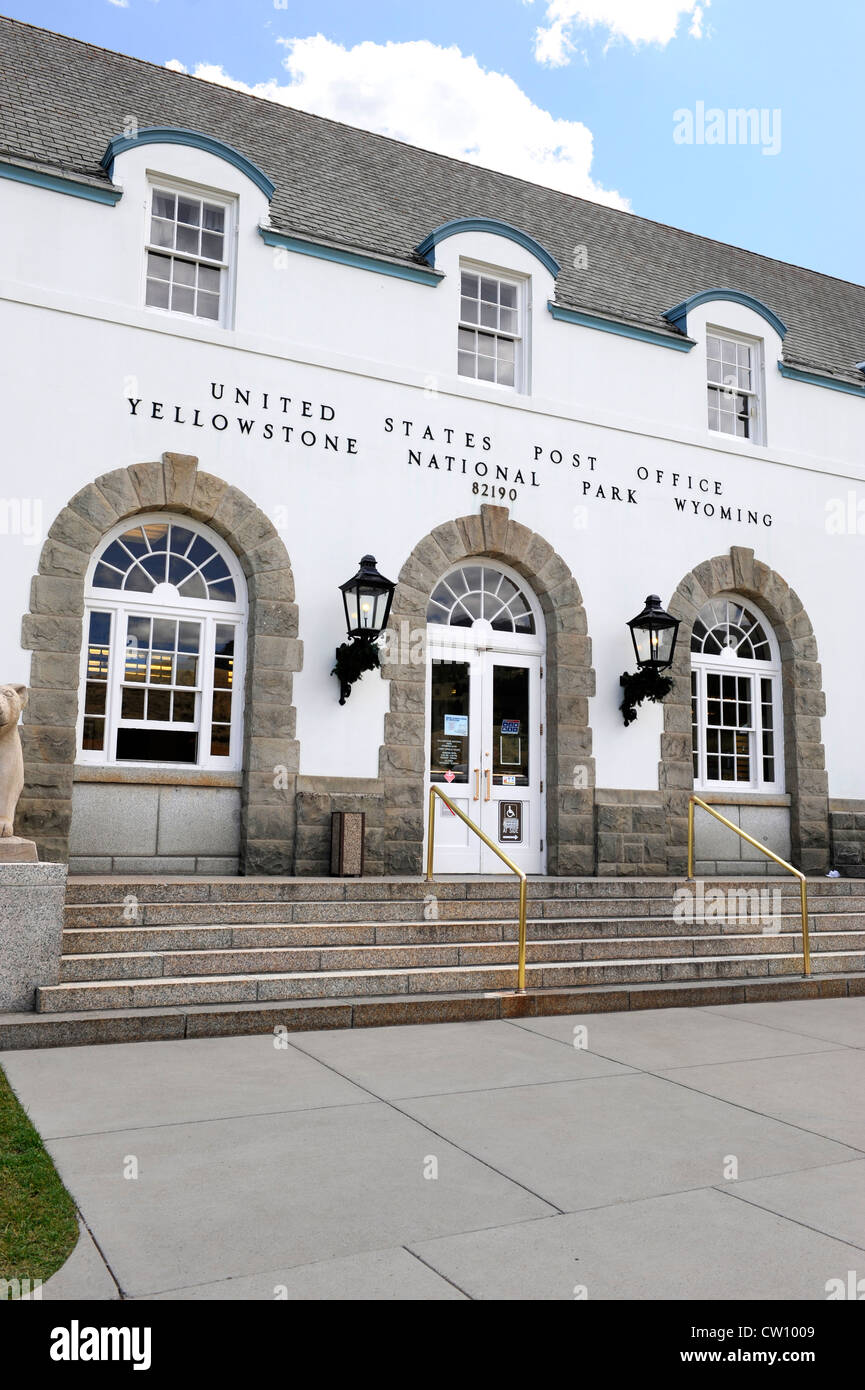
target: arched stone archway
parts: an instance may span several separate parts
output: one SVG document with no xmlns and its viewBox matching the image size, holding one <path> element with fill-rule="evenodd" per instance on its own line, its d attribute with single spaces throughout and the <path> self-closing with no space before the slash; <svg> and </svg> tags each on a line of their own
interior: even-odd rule
<svg viewBox="0 0 865 1390">
<path fill-rule="evenodd" d="M 547 806 L 548 873 L 555 874 L 592 874 L 594 765 L 587 704 L 596 687 L 586 620 L 580 591 L 568 566 L 544 538 L 509 517 L 508 509 L 484 504 L 480 512 L 441 524 L 415 546 L 400 572 L 390 617 L 391 648 L 400 658 L 382 667 L 384 677 L 390 681 L 390 711 L 385 717 L 385 740 L 380 752 L 380 775 L 383 785 L 384 873 L 421 873 L 424 832 L 425 707 L 426 661 L 418 661 L 416 634 L 425 633 L 428 597 L 441 575 L 464 559 L 483 556 L 504 561 L 529 581 L 545 615 L 547 634 L 546 668 Z"/>
<path fill-rule="evenodd" d="M 755 557 L 753 550 L 733 546 L 727 556 L 718 556 L 699 565 L 681 580 L 669 604 L 669 612 L 682 620 L 673 668 L 674 689 L 664 702 L 664 730 L 661 740 L 660 785 L 664 795 L 668 843 L 668 870 L 673 873 L 687 872 L 687 804 L 693 785 L 690 698 L 690 638 L 694 621 L 705 602 L 723 592 L 733 592 L 754 600 L 763 610 L 775 629 L 781 653 L 786 787 L 791 797 L 791 835 L 793 863 L 808 873 L 826 872 L 830 859 L 828 785 L 820 721 L 826 710 L 817 645 L 812 625 L 799 597 L 779 574 Z"/>
<path fill-rule="evenodd" d="M 272 523 L 241 490 L 201 470 L 196 457 L 166 453 L 159 462 L 140 463 L 106 473 L 79 491 L 50 526 L 31 588 L 30 610 L 22 622 L 22 646 L 32 652 L 29 702 L 22 730 L 25 761 L 25 786 L 16 821 L 18 833 L 37 840 L 42 858 L 64 861 L 68 858 L 79 690 L 85 572 L 100 540 L 115 524 L 144 511 L 165 510 L 188 515 L 217 531 L 236 553 L 247 579 L 250 602 L 241 819 L 241 862 L 244 873 L 291 873 L 294 861 L 295 789 L 298 760 L 291 675 L 303 665 L 292 571 L 284 544 Z"/>
</svg>

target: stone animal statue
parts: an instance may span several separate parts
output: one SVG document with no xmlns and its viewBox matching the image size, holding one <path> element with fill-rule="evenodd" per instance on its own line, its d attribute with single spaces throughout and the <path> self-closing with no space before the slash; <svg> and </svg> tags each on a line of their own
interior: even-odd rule
<svg viewBox="0 0 865 1390">
<path fill-rule="evenodd" d="M 21 713 L 27 703 L 28 691 L 26 685 L 16 684 L 0 685 L 0 839 L 14 836 L 13 826 L 16 808 L 24 783 L 23 757 L 18 722 Z"/>
</svg>

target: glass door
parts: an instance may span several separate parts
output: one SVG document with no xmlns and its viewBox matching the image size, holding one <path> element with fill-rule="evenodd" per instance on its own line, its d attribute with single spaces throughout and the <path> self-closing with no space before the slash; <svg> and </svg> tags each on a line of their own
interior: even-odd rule
<svg viewBox="0 0 865 1390">
<path fill-rule="evenodd" d="M 531 873 L 543 872 L 541 768 L 542 746 L 540 685 L 540 658 L 487 651 L 483 663 L 481 828 L 518 866 Z M 503 872 L 500 859 L 484 846 L 481 858 L 481 871 L 486 873 Z"/>
<path fill-rule="evenodd" d="M 480 801 L 480 674 L 476 657 L 470 660 L 464 650 L 456 653 L 442 652 L 431 659 L 430 728 L 428 750 L 428 781 L 441 787 L 460 810 L 477 824 Z M 440 799 L 435 800 L 435 868 L 437 872 L 474 874 L 480 872 L 480 840 Z"/>
<path fill-rule="evenodd" d="M 427 774 L 428 784 L 439 784 L 453 802 L 525 872 L 541 873 L 544 867 L 542 798 L 541 663 L 540 656 L 441 648 L 433 652 L 430 667 L 430 720 Z M 435 872 L 456 874 L 507 873 L 505 865 L 443 802 L 436 800 Z"/>
</svg>

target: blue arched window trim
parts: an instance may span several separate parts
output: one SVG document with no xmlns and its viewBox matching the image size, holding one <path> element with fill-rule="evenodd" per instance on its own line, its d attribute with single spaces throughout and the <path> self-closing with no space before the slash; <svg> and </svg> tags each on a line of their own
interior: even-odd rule
<svg viewBox="0 0 865 1390">
<path fill-rule="evenodd" d="M 452 236 L 472 232 L 480 232 L 504 237 L 523 247 L 539 260 L 554 278 L 558 276 L 560 269 L 559 264 L 546 249 L 531 236 L 507 223 L 495 219 L 480 217 L 469 217 L 451 220 L 432 231 L 416 248 L 417 253 L 433 267 L 435 263 L 435 247 L 441 242 Z"/>
<path fill-rule="evenodd" d="M 772 327 L 782 340 L 787 332 L 787 326 L 771 309 L 755 297 L 741 291 L 725 288 L 715 288 L 696 293 L 665 313 L 664 317 L 676 328 L 687 334 L 687 317 L 690 311 L 706 303 L 716 301 L 726 301 L 739 304 L 758 314 Z"/>
<path fill-rule="evenodd" d="M 183 145 L 199 149 L 225 160 L 230 163 L 252 181 L 270 201 L 276 187 L 260 168 L 233 147 L 218 139 L 193 130 L 170 127 L 141 127 L 135 136 L 118 135 L 110 141 L 100 163 L 113 178 L 113 164 L 117 156 L 127 150 L 148 144 L 168 144 Z"/>
</svg>

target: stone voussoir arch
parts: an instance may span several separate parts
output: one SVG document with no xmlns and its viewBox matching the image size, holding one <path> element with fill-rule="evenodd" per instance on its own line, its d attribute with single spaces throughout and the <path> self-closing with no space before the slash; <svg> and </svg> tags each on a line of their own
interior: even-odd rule
<svg viewBox="0 0 865 1390">
<path fill-rule="evenodd" d="M 755 557 L 754 550 L 733 546 L 728 555 L 717 556 L 695 567 L 677 586 L 668 609 L 681 623 L 672 672 L 675 687 L 663 703 L 664 716 L 659 773 L 666 811 L 669 873 L 687 872 L 687 805 L 693 786 L 690 693 L 690 640 L 694 621 L 704 604 L 719 594 L 731 592 L 754 600 L 773 625 L 781 654 L 786 788 L 791 798 L 791 838 L 793 862 L 805 872 L 822 873 L 830 866 L 828 784 L 820 723 L 827 710 L 817 645 L 811 621 L 798 595 L 776 571 Z"/>
<path fill-rule="evenodd" d="M 165 452 L 159 462 L 141 462 L 106 473 L 80 490 L 60 512 L 47 533 L 31 588 L 30 609 L 22 621 L 22 646 L 32 652 L 29 701 L 22 730 L 26 780 L 17 820 L 18 832 L 37 841 L 42 859 L 67 861 L 71 819 L 86 569 L 103 536 L 117 523 L 145 512 L 167 510 L 196 519 L 222 537 L 237 556 L 247 580 L 249 604 L 241 827 L 241 866 L 244 873 L 290 873 L 293 868 L 295 818 L 294 793 L 299 759 L 291 676 L 302 667 L 302 653 L 292 571 L 286 548 L 271 520 L 241 490 L 199 468 L 197 457 Z"/>
<path fill-rule="evenodd" d="M 401 569 L 389 620 L 390 650 L 398 659 L 383 664 L 382 675 L 390 681 L 390 712 L 385 715 L 385 738 L 379 754 L 384 823 L 384 873 L 419 873 L 423 870 L 426 662 L 417 660 L 418 634 L 426 634 L 426 610 L 431 591 L 444 573 L 466 559 L 484 557 L 504 562 L 529 581 L 546 620 L 546 711 L 547 757 L 546 780 L 548 872 L 552 874 L 592 874 L 594 867 L 593 830 L 594 764 L 587 703 L 596 690 L 590 640 L 580 591 L 568 565 L 544 538 L 510 517 L 507 507 L 482 505 L 480 512 L 443 523 L 418 542 Z"/>
</svg>

